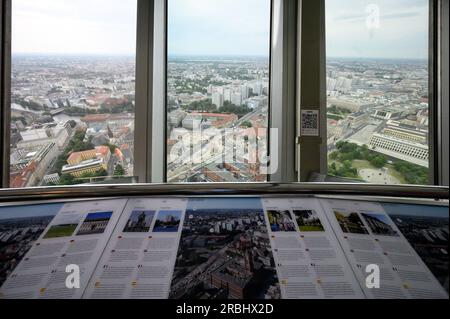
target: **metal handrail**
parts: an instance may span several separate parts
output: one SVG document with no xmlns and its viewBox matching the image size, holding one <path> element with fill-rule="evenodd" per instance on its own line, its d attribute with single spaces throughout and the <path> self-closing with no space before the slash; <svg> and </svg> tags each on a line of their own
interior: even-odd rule
<svg viewBox="0 0 450 319">
<path fill-rule="evenodd" d="M 12 202 L 19 201 L 65 199 L 110 197 L 125 196 L 129 197 L 136 196 L 158 195 L 173 196 L 190 196 L 207 195 L 211 196 L 232 195 L 264 195 L 268 194 L 309 195 L 368 196 L 378 196 L 398 198 L 416 198 L 443 200 L 449 200 L 449 187 L 427 186 L 398 185 L 349 184 L 325 183 L 297 183 L 287 184 L 265 183 L 247 184 L 249 183 L 225 184 L 190 183 L 192 184 L 127 184 L 105 185 L 90 185 L 55 187 L 46 187 L 19 189 L 0 189 L 0 202 Z"/>
</svg>

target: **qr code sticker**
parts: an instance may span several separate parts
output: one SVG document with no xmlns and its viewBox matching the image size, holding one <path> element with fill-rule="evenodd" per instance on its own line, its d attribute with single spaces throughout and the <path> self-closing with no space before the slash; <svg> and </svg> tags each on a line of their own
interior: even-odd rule
<svg viewBox="0 0 450 319">
<path fill-rule="evenodd" d="M 303 111 L 302 114 L 301 121 L 302 135 L 305 136 L 318 136 L 319 134 L 319 112 L 317 111 Z"/>
<path fill-rule="evenodd" d="M 318 127 L 318 119 L 317 114 L 304 114 L 302 124 L 303 128 L 308 129 L 317 129 Z"/>
</svg>

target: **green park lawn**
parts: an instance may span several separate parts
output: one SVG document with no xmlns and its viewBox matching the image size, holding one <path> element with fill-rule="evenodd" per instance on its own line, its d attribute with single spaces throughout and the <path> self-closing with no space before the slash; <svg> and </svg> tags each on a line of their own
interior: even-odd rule
<svg viewBox="0 0 450 319">
<path fill-rule="evenodd" d="M 303 232 L 307 232 L 320 231 L 324 231 L 323 227 L 319 226 L 299 226 L 300 231 Z"/>
<path fill-rule="evenodd" d="M 44 237 L 44 239 L 49 239 L 53 238 L 66 237 L 71 236 L 74 232 L 78 224 L 70 224 L 68 225 L 58 225 L 52 226 Z"/>
</svg>

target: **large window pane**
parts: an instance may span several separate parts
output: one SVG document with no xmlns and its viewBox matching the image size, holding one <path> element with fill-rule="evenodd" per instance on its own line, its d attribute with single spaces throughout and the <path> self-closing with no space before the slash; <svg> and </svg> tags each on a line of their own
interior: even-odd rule
<svg viewBox="0 0 450 319">
<path fill-rule="evenodd" d="M 133 175 L 136 22 L 137 0 L 14 0 L 12 11 L 12 60 L 11 91 L 12 105 L 10 171 L 10 187 L 23 187 L 43 185 L 63 185 L 102 181 L 108 176 L 124 177 Z"/>
<path fill-rule="evenodd" d="M 267 177 L 261 170 L 260 156 L 267 153 L 267 133 L 269 109 L 269 69 L 270 21 L 271 7 L 270 0 L 168 0 L 168 59 L 167 82 L 167 181 L 172 182 L 237 182 L 266 181 Z"/>
<path fill-rule="evenodd" d="M 381 184 L 429 184 L 429 151 L 428 56 L 429 0 L 404 1 L 400 0 L 326 0 L 327 42 L 327 88 L 328 154 L 329 174 Z"/>
</svg>

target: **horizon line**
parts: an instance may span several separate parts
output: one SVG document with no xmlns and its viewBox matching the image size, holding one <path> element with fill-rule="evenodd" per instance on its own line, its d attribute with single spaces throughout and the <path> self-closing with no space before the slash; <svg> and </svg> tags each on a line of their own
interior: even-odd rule
<svg viewBox="0 0 450 319">
<path fill-rule="evenodd" d="M 134 53 L 120 53 L 116 54 L 106 53 L 56 53 L 48 52 L 50 53 L 36 52 L 12 52 L 10 57 L 19 56 L 45 56 L 68 57 L 134 57 L 137 55 Z M 248 57 L 267 58 L 271 57 L 267 55 L 247 54 L 222 54 L 224 55 L 216 54 L 171 54 L 167 56 L 169 59 L 174 58 L 238 58 L 236 57 L 244 58 Z M 342 59 L 365 60 L 406 60 L 427 61 L 429 58 L 409 57 L 365 57 L 343 56 L 327 56 L 326 59 Z"/>
</svg>

